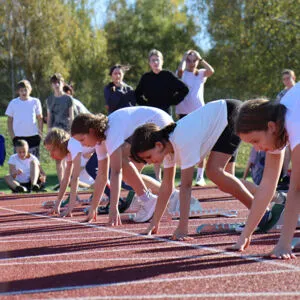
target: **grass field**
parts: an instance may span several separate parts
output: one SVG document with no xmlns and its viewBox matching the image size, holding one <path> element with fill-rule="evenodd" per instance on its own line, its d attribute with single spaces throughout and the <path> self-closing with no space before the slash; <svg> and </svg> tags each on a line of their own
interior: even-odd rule
<svg viewBox="0 0 300 300">
<path fill-rule="evenodd" d="M 0 117 L 0 133 L 3 134 L 6 140 L 6 160 L 4 166 L 0 167 L 0 191 L 10 193 L 10 191 L 4 182 L 3 178 L 8 172 L 8 165 L 7 163 L 9 156 L 13 154 L 13 149 L 10 137 L 9 137 L 7 129 L 7 117 Z M 50 190 L 57 182 L 56 172 L 55 168 L 55 164 L 53 160 L 49 157 L 48 153 L 42 145 L 41 148 L 41 157 L 40 161 L 43 168 L 47 174 L 47 190 Z M 241 177 L 248 159 L 250 150 L 250 145 L 242 143 L 242 144 L 239 150 L 236 168 L 236 176 Z M 143 173 L 150 175 L 154 174 L 152 167 L 149 166 L 144 169 Z M 179 182 L 180 173 L 177 169 L 176 177 L 176 181 Z M 46 126 L 43 128 L 46 129 Z"/>
</svg>

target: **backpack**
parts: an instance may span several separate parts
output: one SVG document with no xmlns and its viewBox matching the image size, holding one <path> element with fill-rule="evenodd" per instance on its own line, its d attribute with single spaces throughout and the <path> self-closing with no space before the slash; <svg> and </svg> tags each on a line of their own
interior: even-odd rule
<svg viewBox="0 0 300 300">
<path fill-rule="evenodd" d="M 5 139 L 3 135 L 0 135 L 0 165 L 3 166 L 5 160 L 6 154 L 5 143 Z"/>
</svg>

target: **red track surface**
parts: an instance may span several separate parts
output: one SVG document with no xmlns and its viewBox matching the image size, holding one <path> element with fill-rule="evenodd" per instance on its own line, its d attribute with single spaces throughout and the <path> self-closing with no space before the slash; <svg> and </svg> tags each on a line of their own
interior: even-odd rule
<svg viewBox="0 0 300 300">
<path fill-rule="evenodd" d="M 194 233 L 198 225 L 205 223 L 228 223 L 244 221 L 248 211 L 235 199 L 212 188 L 194 190 L 193 195 L 201 199 L 203 208 L 237 209 L 239 214 L 237 219 L 191 219 L 189 225 L 189 230 L 194 239 L 187 242 L 175 242 L 168 239 L 179 221 L 166 221 L 161 224 L 160 234 L 152 237 L 140 235 L 148 224 L 133 224 L 127 221 L 120 227 L 104 227 L 107 217 L 102 217 L 94 224 L 79 223 L 83 219 L 82 208 L 78 208 L 73 218 L 49 218 L 41 207 L 42 201 L 55 199 L 55 196 L 41 196 L 32 198 L 0 197 L 0 221 L 1 225 L 0 256 L 0 299 L 80 298 L 85 297 L 92 299 L 208 299 L 240 299 L 244 298 L 261 299 L 300 299 L 300 260 L 283 261 L 264 258 L 262 254 L 270 251 L 278 238 L 279 234 L 255 234 L 251 248 L 244 254 L 227 252 L 226 248 L 236 241 L 238 235 L 227 232 L 198 235 Z"/>
</svg>

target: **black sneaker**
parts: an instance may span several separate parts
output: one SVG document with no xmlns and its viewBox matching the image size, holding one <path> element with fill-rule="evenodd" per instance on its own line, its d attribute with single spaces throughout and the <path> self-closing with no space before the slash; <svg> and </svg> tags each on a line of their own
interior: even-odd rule
<svg viewBox="0 0 300 300">
<path fill-rule="evenodd" d="M 21 185 L 20 185 L 16 187 L 15 190 L 17 193 L 24 193 L 28 192 L 27 188 Z"/>
<path fill-rule="evenodd" d="M 39 192 L 40 190 L 40 186 L 37 184 L 33 184 L 31 188 L 31 190 L 35 192 Z"/>
<path fill-rule="evenodd" d="M 58 191 L 60 188 L 60 184 L 55 185 L 52 189 L 54 191 Z"/>
</svg>

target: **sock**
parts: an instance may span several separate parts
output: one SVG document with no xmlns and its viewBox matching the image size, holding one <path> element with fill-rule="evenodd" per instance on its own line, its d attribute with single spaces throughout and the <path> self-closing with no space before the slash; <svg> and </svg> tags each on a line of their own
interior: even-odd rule
<svg viewBox="0 0 300 300">
<path fill-rule="evenodd" d="M 200 180 L 203 178 L 204 178 L 204 168 L 198 168 L 197 171 L 197 179 Z"/>
</svg>

